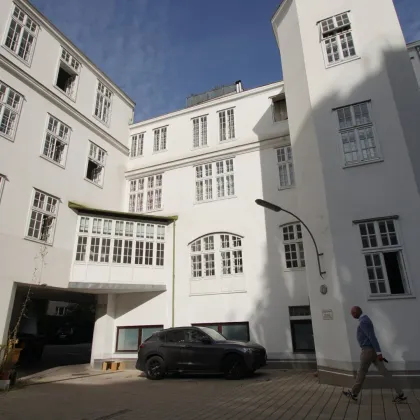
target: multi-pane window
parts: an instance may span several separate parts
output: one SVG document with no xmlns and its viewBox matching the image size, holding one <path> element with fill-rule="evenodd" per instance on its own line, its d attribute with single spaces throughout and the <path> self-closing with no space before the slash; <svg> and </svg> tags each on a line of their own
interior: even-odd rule
<svg viewBox="0 0 420 420">
<path fill-rule="evenodd" d="M 239 341 L 250 342 L 249 323 L 247 322 L 233 322 L 225 323 L 215 322 L 213 323 L 206 323 L 192 324 L 193 326 L 209 328 L 214 330 L 218 332 L 223 335 L 226 339 L 230 340 Z"/>
<path fill-rule="evenodd" d="M 52 245 L 56 222 L 59 200 L 52 196 L 38 190 L 34 190 L 34 194 L 31 209 L 27 237 L 32 238 Z"/>
<path fill-rule="evenodd" d="M 196 197 L 195 195 L 196 202 L 210 201 L 227 197 L 231 197 L 235 196 L 234 164 L 233 159 L 227 159 L 229 160 L 220 161 L 201 165 L 195 167 Z"/>
<path fill-rule="evenodd" d="M 370 293 L 375 296 L 381 295 L 385 296 L 387 295 L 410 294 L 401 242 L 396 227 L 396 222 L 392 219 L 382 219 L 380 220 L 370 221 L 358 223 L 362 244 L 362 252 L 364 257 L 370 288 Z"/>
<path fill-rule="evenodd" d="M 164 265 L 165 251 L 165 233 L 166 229 L 164 225 L 147 224 L 129 221 L 106 219 L 84 216 L 79 217 L 79 229 L 75 260 L 81 262 L 110 263 L 116 264 L 154 266 L 160 267 Z"/>
<path fill-rule="evenodd" d="M 223 275 L 242 274 L 243 272 L 242 244 L 242 239 L 237 236 L 226 234 L 220 235 L 221 247 L 221 253 L 222 273 Z"/>
<path fill-rule="evenodd" d="M 162 201 L 162 174 L 156 175 L 130 181 L 129 204 L 129 212 L 136 212 L 140 213 L 144 211 L 148 212 L 162 209 L 163 206 Z"/>
<path fill-rule="evenodd" d="M 116 352 L 127 352 L 136 353 L 143 342 L 148 339 L 153 339 L 152 335 L 157 332 L 163 329 L 163 325 L 158 326 L 137 326 L 117 327 Z"/>
<path fill-rule="evenodd" d="M 92 142 L 90 142 L 88 161 L 86 172 L 86 179 L 87 179 L 100 186 L 104 185 L 103 184 L 104 173 L 105 169 L 106 151 L 98 146 Z"/>
<path fill-rule="evenodd" d="M 242 239 L 240 237 L 226 233 L 227 234 L 208 235 L 194 241 L 191 245 L 191 268 L 192 278 L 197 278 L 214 277 L 219 273 L 223 275 L 243 274 Z M 220 270 L 216 269 L 219 265 Z"/>
<path fill-rule="evenodd" d="M 350 19 L 348 13 L 342 13 L 342 14 L 326 19 L 320 22 L 321 41 L 323 45 L 324 52 L 327 66 L 348 60 L 356 56 L 356 53 L 353 39 Z"/>
<path fill-rule="evenodd" d="M 107 88 L 102 82 L 98 81 L 96 96 L 96 100 L 94 114 L 97 118 L 106 124 L 109 125 L 111 111 L 113 92 Z"/>
<path fill-rule="evenodd" d="M 197 148 L 199 147 L 206 146 L 207 144 L 207 116 L 203 116 L 195 118 L 192 120 L 193 124 L 193 148 Z"/>
<path fill-rule="evenodd" d="M 131 142 L 130 157 L 136 157 L 141 156 L 143 155 L 144 141 L 144 133 L 142 133 L 131 136 Z"/>
<path fill-rule="evenodd" d="M 69 140 L 71 131 L 69 127 L 54 117 L 48 114 L 48 121 L 46 133 L 45 140 L 42 152 L 44 156 L 53 161 L 63 166 L 65 165 Z"/>
<path fill-rule="evenodd" d="M 280 188 L 286 188 L 294 186 L 295 184 L 294 168 L 293 161 L 292 150 L 291 146 L 286 146 L 280 148 L 276 150 L 277 156 L 277 162 L 279 174 Z"/>
<path fill-rule="evenodd" d="M 67 95 L 73 99 L 75 99 L 77 90 L 78 82 L 79 75 L 81 66 L 78 60 L 71 55 L 68 51 L 63 48 L 62 47 L 61 52 L 59 67 L 55 84 L 60 89 Z"/>
<path fill-rule="evenodd" d="M 373 124 L 370 114 L 370 102 L 363 102 L 357 104 L 340 108 L 336 110 L 339 124 L 339 128 L 344 156 L 345 165 L 350 165 L 359 163 L 372 161 L 380 159 L 380 153 L 378 145 L 375 139 Z"/>
<path fill-rule="evenodd" d="M 30 63 L 32 56 L 38 29 L 38 25 L 25 13 L 15 5 L 12 15 L 9 28 L 5 42 L 5 46 L 24 61 Z"/>
<path fill-rule="evenodd" d="M 219 138 L 220 142 L 235 139 L 235 127 L 234 112 L 234 108 L 222 111 L 219 112 Z"/>
<path fill-rule="evenodd" d="M 23 101 L 23 97 L 18 93 L 2 82 L 0 80 L 0 134 L 10 139 L 13 139 L 15 134 L 19 115 L 21 107 Z"/>
<path fill-rule="evenodd" d="M 300 223 L 292 223 L 294 224 L 289 224 L 282 227 L 283 231 L 283 238 L 285 253 L 285 258 L 287 270 L 288 269 L 304 268 L 306 266 L 305 262 L 305 258 L 303 245 L 302 228 Z"/>
<path fill-rule="evenodd" d="M 285 98 L 277 99 L 273 99 L 272 107 L 273 111 L 273 118 L 275 122 L 283 121 L 288 119 L 288 114 L 287 109 L 286 100 Z"/>
<path fill-rule="evenodd" d="M 154 132 L 154 137 L 153 150 L 154 152 L 165 151 L 167 147 L 167 127 L 160 127 L 162 128 L 155 129 Z"/>
</svg>

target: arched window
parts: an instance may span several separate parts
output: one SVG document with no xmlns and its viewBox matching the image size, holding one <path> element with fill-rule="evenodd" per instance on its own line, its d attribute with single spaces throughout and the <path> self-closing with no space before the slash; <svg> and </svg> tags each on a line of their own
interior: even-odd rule
<svg viewBox="0 0 420 420">
<path fill-rule="evenodd" d="M 230 233 L 224 232 L 211 234 L 198 238 L 190 244 L 191 250 L 191 276 L 196 279 L 214 277 L 220 275 L 224 276 L 235 275 L 241 275 L 243 272 L 242 237 Z"/>
</svg>

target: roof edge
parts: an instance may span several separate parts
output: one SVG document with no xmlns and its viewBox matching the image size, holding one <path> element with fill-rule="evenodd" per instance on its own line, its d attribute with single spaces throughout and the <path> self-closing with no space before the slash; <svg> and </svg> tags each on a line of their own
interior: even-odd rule
<svg viewBox="0 0 420 420">
<path fill-rule="evenodd" d="M 42 22 L 46 29 L 52 32 L 59 42 L 64 44 L 65 47 L 73 50 L 72 53 L 76 52 L 76 53 L 88 67 L 96 73 L 98 77 L 101 77 L 115 89 L 118 93 L 128 104 L 130 106 L 134 108 L 136 104 L 134 100 L 128 96 L 128 94 L 121 88 L 104 72 L 65 35 L 39 10 L 28 0 L 12 0 L 15 4 L 24 9 L 26 8 L 30 13 L 34 14 L 37 19 Z"/>
<path fill-rule="evenodd" d="M 95 208 L 88 206 L 72 201 L 68 201 L 68 207 L 78 213 L 92 214 L 101 215 L 112 217 L 122 217 L 137 220 L 152 221 L 156 221 L 169 224 L 178 220 L 178 216 L 160 216 L 145 214 L 133 213 L 102 209 Z"/>
</svg>

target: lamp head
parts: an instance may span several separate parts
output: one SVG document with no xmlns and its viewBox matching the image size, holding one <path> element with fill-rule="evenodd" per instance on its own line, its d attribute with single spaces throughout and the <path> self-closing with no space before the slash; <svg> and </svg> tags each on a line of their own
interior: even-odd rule
<svg viewBox="0 0 420 420">
<path fill-rule="evenodd" d="M 282 211 L 282 208 L 274 204 L 261 199 L 256 199 L 255 201 L 257 205 L 261 206 L 267 209 L 275 212 L 279 212 Z"/>
</svg>

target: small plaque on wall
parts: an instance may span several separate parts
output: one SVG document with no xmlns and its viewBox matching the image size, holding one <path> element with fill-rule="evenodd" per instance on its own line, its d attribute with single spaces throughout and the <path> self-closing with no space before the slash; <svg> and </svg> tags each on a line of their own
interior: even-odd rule
<svg viewBox="0 0 420 420">
<path fill-rule="evenodd" d="M 333 311 L 330 309 L 323 309 L 322 312 L 323 320 L 333 320 Z"/>
</svg>

